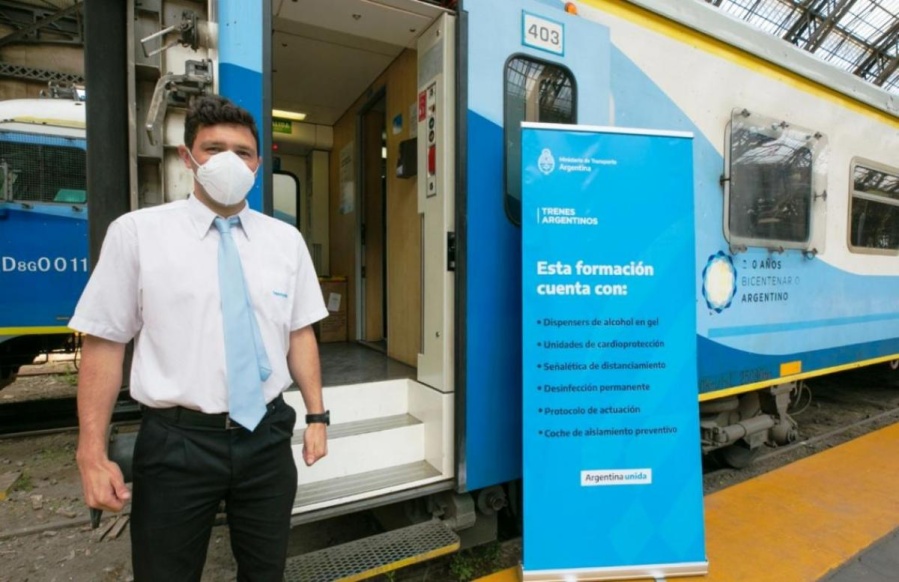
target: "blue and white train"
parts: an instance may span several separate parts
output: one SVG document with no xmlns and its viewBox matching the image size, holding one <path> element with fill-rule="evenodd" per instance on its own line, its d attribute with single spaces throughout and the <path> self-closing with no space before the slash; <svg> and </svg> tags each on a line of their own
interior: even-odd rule
<svg viewBox="0 0 899 582">
<path fill-rule="evenodd" d="M 20 366 L 32 363 L 38 354 L 74 347 L 72 333 L 66 326 L 89 274 L 88 251 L 86 173 L 85 110 L 83 101 L 59 99 L 19 99 L 0 102 L 0 252 L 0 389 L 14 380 Z"/>
</svg>

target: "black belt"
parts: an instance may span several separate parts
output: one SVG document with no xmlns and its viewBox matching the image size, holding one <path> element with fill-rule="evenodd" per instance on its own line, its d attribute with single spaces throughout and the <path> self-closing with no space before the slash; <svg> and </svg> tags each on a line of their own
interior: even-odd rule
<svg viewBox="0 0 899 582">
<path fill-rule="evenodd" d="M 244 428 L 242 425 L 231 419 L 228 413 L 206 413 L 182 407 L 156 408 L 141 405 L 141 409 L 144 413 L 161 417 L 180 426 L 219 430 L 230 430 Z M 279 395 L 266 405 L 267 413 L 273 412 L 277 406 L 283 403 L 283 397 Z"/>
</svg>

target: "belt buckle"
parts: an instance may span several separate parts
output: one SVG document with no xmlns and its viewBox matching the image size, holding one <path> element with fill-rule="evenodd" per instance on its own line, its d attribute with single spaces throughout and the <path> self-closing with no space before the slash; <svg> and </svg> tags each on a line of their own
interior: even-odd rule
<svg viewBox="0 0 899 582">
<path fill-rule="evenodd" d="M 225 417 L 224 430 L 236 430 L 246 428 L 230 417 L 230 414 L 226 414 Z"/>
</svg>

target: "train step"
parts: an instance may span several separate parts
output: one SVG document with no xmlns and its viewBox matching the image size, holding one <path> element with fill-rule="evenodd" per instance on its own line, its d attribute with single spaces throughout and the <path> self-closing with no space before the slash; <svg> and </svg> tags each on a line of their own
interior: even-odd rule
<svg viewBox="0 0 899 582">
<path fill-rule="evenodd" d="M 294 508 L 294 512 L 312 511 L 326 507 L 332 502 L 338 500 L 343 503 L 353 502 L 373 491 L 388 493 L 399 487 L 408 488 L 421 486 L 441 480 L 441 473 L 424 460 L 401 465 L 320 481 L 298 486 Z"/>
<path fill-rule="evenodd" d="M 302 456 L 305 426 L 299 422 L 291 441 L 298 472 L 298 490 L 293 512 L 295 523 L 305 521 L 311 515 L 327 509 L 328 514 L 340 513 L 341 508 L 360 503 L 365 507 L 376 507 L 391 495 L 444 481 L 449 482 L 453 476 L 452 451 L 452 429 L 453 395 L 441 393 L 409 378 L 385 381 L 328 387 L 324 389 L 325 401 L 331 412 L 332 425 L 328 429 L 328 455 L 311 467 L 306 466 Z M 287 391 L 284 398 L 301 413 L 304 409 L 299 391 Z"/>
<path fill-rule="evenodd" d="M 302 555 L 287 559 L 284 582 L 350 582 L 366 579 L 457 551 L 460 546 L 460 537 L 441 521 L 433 520 Z"/>
<path fill-rule="evenodd" d="M 299 485 L 347 476 L 356 473 L 363 473 L 424 459 L 424 427 L 420 420 L 409 414 L 401 414 L 387 417 L 359 421 L 332 426 L 328 431 L 328 455 L 311 467 L 306 467 L 302 457 L 304 427 L 296 430 L 292 444 L 296 463 L 299 470 Z M 366 454 L 360 455 L 361 450 Z"/>
</svg>

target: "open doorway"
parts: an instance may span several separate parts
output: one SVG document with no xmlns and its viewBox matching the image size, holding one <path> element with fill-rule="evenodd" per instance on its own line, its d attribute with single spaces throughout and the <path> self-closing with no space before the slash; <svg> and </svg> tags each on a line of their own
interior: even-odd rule
<svg viewBox="0 0 899 582">
<path fill-rule="evenodd" d="M 360 276 L 360 343 L 386 353 L 388 340 L 387 317 L 387 205 L 386 156 L 387 152 L 386 133 L 386 90 L 381 90 L 359 111 L 358 126 L 359 133 L 360 187 L 360 229 L 358 235 L 361 247 Z"/>
<path fill-rule="evenodd" d="M 303 519 L 316 519 L 324 513 L 353 511 L 365 505 L 373 506 L 426 487 L 429 493 L 451 488 L 455 468 L 453 423 L 455 398 L 450 382 L 434 382 L 452 346 L 452 334 L 443 323 L 453 318 L 444 294 L 433 287 L 450 287 L 455 280 L 446 270 L 447 253 L 441 251 L 450 229 L 443 217 L 452 210 L 452 143 L 441 138 L 452 136 L 454 68 L 445 60 L 453 54 L 453 15 L 445 8 L 417 0 L 343 0 L 329 3 L 275 2 L 272 11 L 272 107 L 304 119 L 277 126 L 285 133 L 272 132 L 284 162 L 289 144 L 304 147 L 305 173 L 293 170 L 302 180 L 300 224 L 307 227 L 313 245 L 323 245 L 316 269 L 330 316 L 317 324 L 324 401 L 335 421 L 328 435 L 334 454 L 298 473 L 297 503 L 293 513 Z M 432 177 L 435 193 L 424 201 L 424 156 L 418 154 L 419 130 L 428 126 L 420 118 L 420 55 L 432 55 L 424 62 L 435 105 L 433 114 L 441 139 Z M 300 412 L 304 405 L 299 389 L 286 390 L 284 399 Z M 429 345 L 424 354 L 424 320 L 427 312 Z M 301 458 L 302 438 L 294 438 L 294 455 Z M 425 254 L 424 223 L 432 224 Z M 424 295 L 425 281 L 432 281 L 429 295 Z M 384 454 L 372 455 L 372 446 Z"/>
<path fill-rule="evenodd" d="M 322 277 L 323 293 L 341 300 L 320 327 L 330 333 L 319 333 L 324 371 L 347 371 L 347 360 L 330 353 L 337 343 L 349 343 L 340 350 L 364 350 L 366 359 L 378 355 L 416 370 L 422 349 L 424 261 L 422 237 L 422 215 L 419 209 L 417 163 L 407 152 L 414 150 L 418 128 L 418 54 L 415 40 L 444 10 L 413 0 L 395 0 L 390 3 L 403 6 L 406 19 L 400 26 L 395 9 L 363 0 L 348 0 L 362 20 L 335 18 L 332 10 L 310 11 L 297 4 L 285 2 L 273 17 L 273 106 L 286 112 L 305 114 L 305 119 L 289 123 L 290 134 L 272 133 L 285 169 L 301 177 L 301 229 L 307 228 L 318 275 Z M 288 150 L 310 154 L 303 173 L 286 165 Z M 345 375 L 324 372 L 326 383 L 350 381 Z M 384 379 L 379 369 L 370 369 L 363 380 L 373 382 Z M 446 257 L 434 252 L 432 260 L 442 266 Z M 370 351 L 366 345 L 380 347 L 385 353 Z M 400 162 L 400 152 L 406 151 L 405 167 Z M 443 281 L 439 268 L 434 273 Z M 362 376 L 352 375 L 353 383 Z"/>
</svg>

